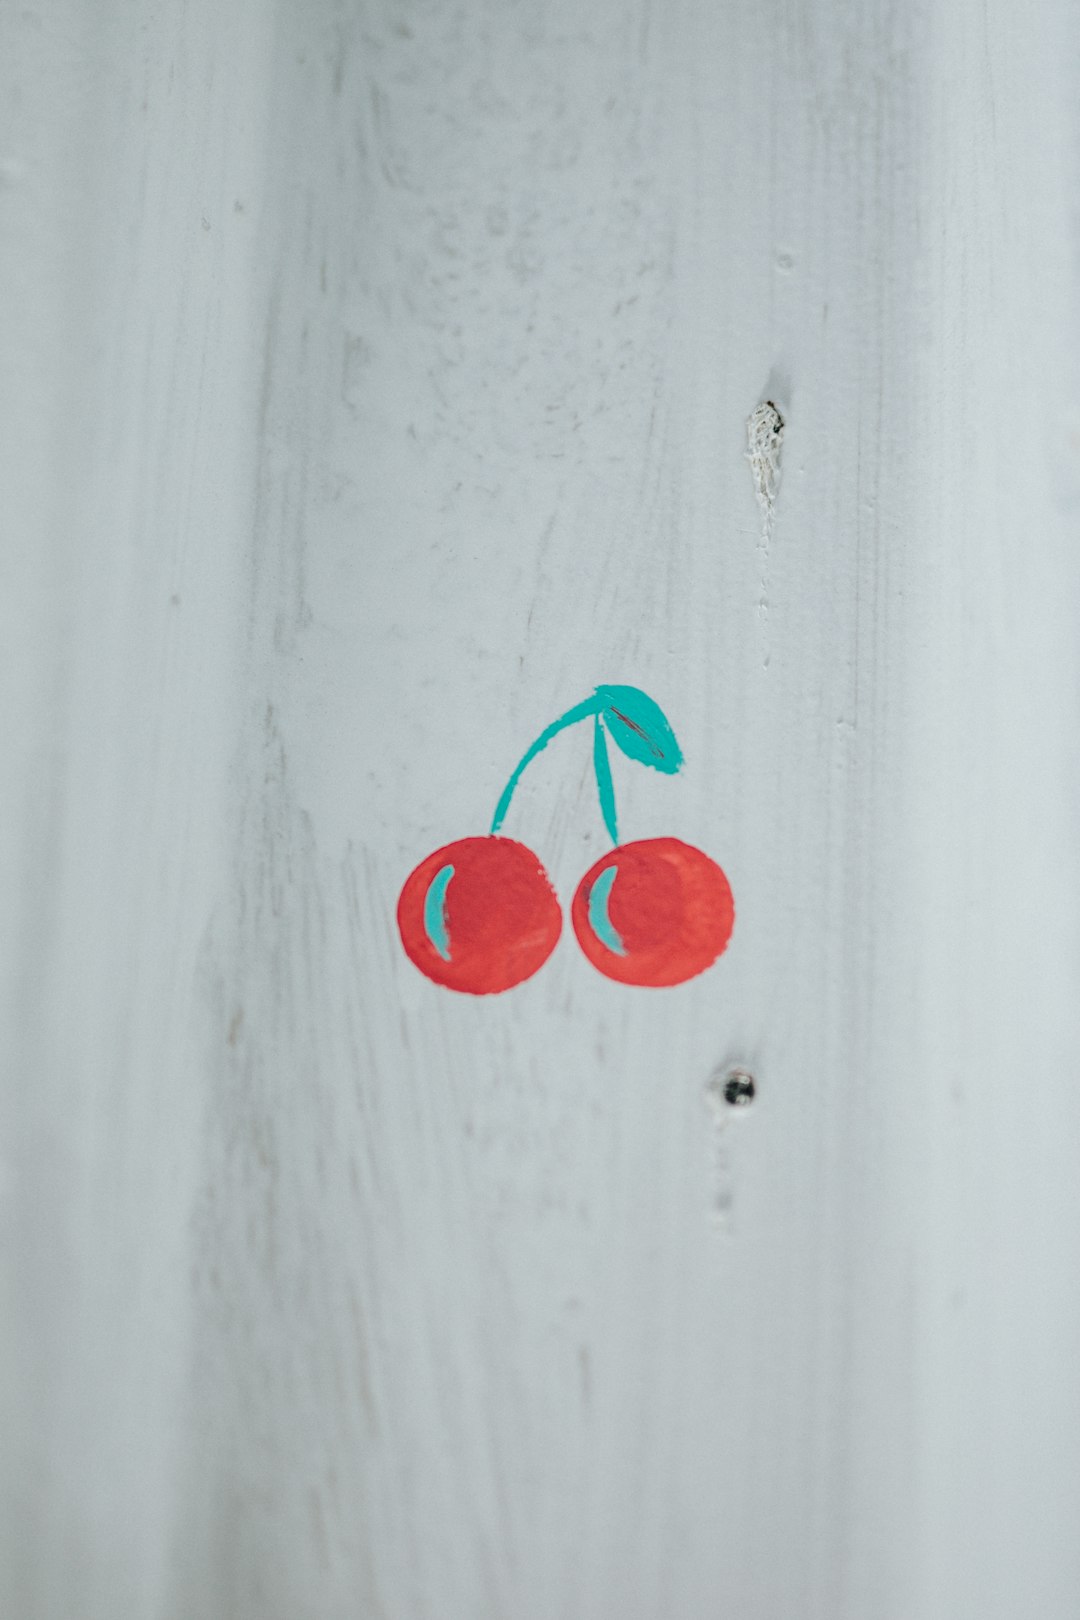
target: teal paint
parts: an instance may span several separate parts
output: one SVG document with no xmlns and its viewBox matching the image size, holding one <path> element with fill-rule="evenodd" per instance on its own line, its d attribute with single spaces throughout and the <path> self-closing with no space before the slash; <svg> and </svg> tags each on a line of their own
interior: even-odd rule
<svg viewBox="0 0 1080 1620">
<path fill-rule="evenodd" d="M 638 688 L 621 685 L 599 685 L 592 696 L 569 709 L 538 736 L 519 762 L 501 794 L 491 824 L 491 835 L 499 834 L 519 780 L 530 763 L 562 730 L 591 717 L 594 721 L 593 762 L 601 813 L 613 843 L 618 844 L 615 795 L 607 743 L 609 734 L 623 754 L 631 760 L 667 774 L 675 774 L 684 762 L 682 753 L 668 720 L 656 702 Z"/>
<path fill-rule="evenodd" d="M 683 757 L 674 733 L 662 710 L 647 694 L 633 686 L 598 686 L 596 695 L 602 705 L 601 712 L 605 723 L 616 745 L 631 759 L 667 774 L 676 774 L 683 762 Z"/>
<path fill-rule="evenodd" d="M 594 769 L 601 811 L 605 824 L 613 843 L 618 845 L 617 819 L 615 797 L 604 727 L 600 715 L 596 714 L 594 718 Z"/>
<path fill-rule="evenodd" d="M 426 893 L 423 910 L 424 926 L 429 939 L 437 952 L 444 960 L 449 961 L 451 956 L 445 906 L 447 888 L 454 875 L 455 867 L 450 864 L 444 866 L 435 874 Z"/>
<path fill-rule="evenodd" d="M 626 948 L 610 918 L 608 908 L 611 889 L 617 875 L 617 867 L 613 865 L 602 871 L 592 886 L 588 902 L 588 917 L 590 926 L 598 939 L 614 954 L 626 956 Z"/>
<path fill-rule="evenodd" d="M 502 793 L 494 814 L 491 829 L 493 835 L 498 833 L 504 821 L 512 797 L 521 776 L 529 764 L 557 735 L 570 726 L 597 713 L 599 706 L 598 700 L 595 696 L 574 706 L 544 730 L 533 743 L 519 762 Z"/>
</svg>

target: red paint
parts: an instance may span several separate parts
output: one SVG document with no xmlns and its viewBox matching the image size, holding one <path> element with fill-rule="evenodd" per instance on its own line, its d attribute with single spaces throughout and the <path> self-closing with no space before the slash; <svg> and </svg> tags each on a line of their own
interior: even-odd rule
<svg viewBox="0 0 1080 1620">
<path fill-rule="evenodd" d="M 532 976 L 549 957 L 561 934 L 562 920 L 560 907 L 545 870 L 534 853 L 521 843 L 498 835 L 463 838 L 428 855 L 410 875 L 402 890 L 396 912 L 405 953 L 427 977 L 448 988 L 476 995 L 502 992 Z M 448 939 L 449 961 L 439 953 L 424 927 L 424 905 L 432 881 L 447 864 L 455 869 L 446 890 L 444 911 Z"/>
<path fill-rule="evenodd" d="M 707 969 L 726 948 L 734 926 L 734 904 L 731 890 L 723 870 L 700 850 L 671 837 L 664 837 L 619 845 L 592 867 L 579 884 L 572 905 L 572 923 L 581 948 L 592 964 L 610 978 L 627 984 L 661 987 L 679 984 Z M 619 955 L 598 939 L 589 921 L 589 896 L 598 876 L 611 867 L 618 869 L 608 897 L 607 915 L 627 954 Z"/>
</svg>

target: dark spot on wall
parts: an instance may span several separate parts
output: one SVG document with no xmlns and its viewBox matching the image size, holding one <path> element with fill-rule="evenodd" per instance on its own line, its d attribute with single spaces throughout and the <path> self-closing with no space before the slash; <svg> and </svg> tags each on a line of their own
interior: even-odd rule
<svg viewBox="0 0 1080 1620">
<path fill-rule="evenodd" d="M 723 1094 L 725 1102 L 731 1107 L 746 1107 L 754 1100 L 756 1093 L 756 1083 L 754 1077 L 748 1071 L 741 1069 L 733 1069 L 725 1075 L 723 1085 Z"/>
</svg>

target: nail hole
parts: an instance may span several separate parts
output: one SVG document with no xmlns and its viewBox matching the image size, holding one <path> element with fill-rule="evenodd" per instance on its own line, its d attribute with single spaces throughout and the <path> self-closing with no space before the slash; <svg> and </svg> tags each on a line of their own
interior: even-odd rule
<svg viewBox="0 0 1080 1620">
<path fill-rule="evenodd" d="M 754 1100 L 756 1093 L 756 1083 L 752 1074 L 743 1069 L 731 1069 L 723 1078 L 723 1094 L 725 1102 L 731 1107 L 746 1107 Z"/>
</svg>

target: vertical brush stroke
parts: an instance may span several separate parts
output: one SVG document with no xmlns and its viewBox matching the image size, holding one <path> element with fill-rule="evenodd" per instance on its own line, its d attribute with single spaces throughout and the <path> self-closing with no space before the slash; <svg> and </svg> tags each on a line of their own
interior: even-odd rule
<svg viewBox="0 0 1080 1620">
<path fill-rule="evenodd" d="M 601 812 L 605 825 L 614 844 L 618 845 L 617 818 L 615 796 L 605 733 L 601 718 L 598 713 L 594 718 L 594 748 L 593 753 L 594 769 Z"/>
</svg>

